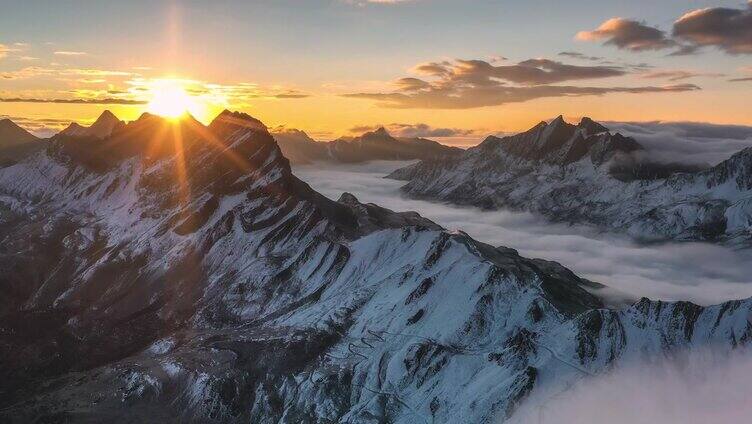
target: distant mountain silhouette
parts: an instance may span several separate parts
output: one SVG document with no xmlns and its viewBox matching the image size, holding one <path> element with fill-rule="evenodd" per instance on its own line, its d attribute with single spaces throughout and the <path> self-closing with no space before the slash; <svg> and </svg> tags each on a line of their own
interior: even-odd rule
<svg viewBox="0 0 752 424">
<path fill-rule="evenodd" d="M 45 147 L 47 143 L 32 134 L 19 126 L 9 119 L 4 119 L 0 121 L 0 167 L 6 166 L 10 165 L 32 153 L 40 149 Z"/>
<path fill-rule="evenodd" d="M 87 127 L 74 122 L 58 134 L 71 137 L 92 137 L 101 139 L 109 136 L 116 130 L 124 126 L 124 122 L 117 118 L 113 113 L 106 109 L 91 126 Z"/>
<path fill-rule="evenodd" d="M 344 137 L 328 142 L 318 142 L 309 137 L 305 132 L 293 129 L 280 130 L 272 133 L 286 157 L 293 163 L 299 164 L 320 161 L 328 161 L 344 163 L 355 163 L 373 160 L 394 160 L 437 159 L 456 156 L 462 153 L 462 149 L 443 145 L 437 142 L 423 138 L 396 138 L 389 134 L 385 128 L 382 127 L 374 131 L 365 133 L 356 137 Z"/>
</svg>

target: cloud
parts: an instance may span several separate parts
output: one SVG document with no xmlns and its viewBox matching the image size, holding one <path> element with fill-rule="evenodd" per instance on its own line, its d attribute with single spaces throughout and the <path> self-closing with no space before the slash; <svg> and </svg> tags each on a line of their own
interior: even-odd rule
<svg viewBox="0 0 752 424">
<path fill-rule="evenodd" d="M 581 380 L 562 391 L 558 388 L 541 386 L 538 393 L 527 400 L 509 421 L 513 424 L 533 422 L 543 424 L 607 423 L 618 424 L 652 423 L 675 424 L 697 424 L 704 423 L 733 424 L 747 422 L 752 414 L 752 381 L 748 378 L 752 370 L 752 359 L 747 348 L 742 347 L 736 351 L 728 352 L 720 350 L 698 349 L 678 351 L 665 358 L 645 355 L 622 363 L 606 374 Z"/>
<path fill-rule="evenodd" d="M 646 148 L 646 154 L 655 161 L 662 162 L 676 162 L 688 164 L 707 164 L 714 165 L 728 158 L 735 153 L 747 147 L 752 147 L 752 127 L 737 125 L 725 125 L 691 122 L 608 122 L 604 124 L 612 130 L 634 138 Z"/>
<path fill-rule="evenodd" d="M 601 79 L 628 74 L 624 68 L 612 66 L 577 66 L 542 58 L 525 60 L 514 65 L 495 66 L 483 60 L 462 60 L 422 63 L 411 70 L 425 78 L 406 77 L 398 79 L 394 84 L 398 89 L 392 92 L 360 93 L 346 93 L 345 97 L 375 100 L 383 107 L 401 108 L 461 109 L 500 105 L 550 97 L 564 97 L 602 95 L 612 93 L 660 93 L 694 91 L 701 88 L 692 84 L 678 84 L 662 86 L 622 87 L 551 85 L 560 82 L 593 79 Z"/>
<path fill-rule="evenodd" d="M 13 48 L 3 44 L 0 44 L 0 59 L 7 57 L 9 53 L 17 52 L 21 50 L 17 48 Z"/>
<path fill-rule="evenodd" d="M 674 23 L 673 30 L 673 36 L 697 47 L 714 46 L 732 55 L 741 54 L 752 54 L 752 1 L 749 1 L 745 9 L 739 9 L 720 7 L 709 8 L 693 10 L 685 14 Z"/>
<path fill-rule="evenodd" d="M 88 54 L 86 52 L 74 51 L 56 51 L 52 54 L 62 56 L 83 56 Z"/>
<path fill-rule="evenodd" d="M 704 47 L 716 47 L 729 54 L 752 54 L 752 0 L 748 0 L 746 8 L 739 9 L 723 7 L 711 7 L 689 11 L 675 21 L 670 36 L 662 30 L 637 21 L 618 17 L 612 18 L 604 22 L 595 30 L 578 32 L 575 39 L 585 41 L 603 40 L 604 44 L 617 46 L 617 48 L 634 51 L 657 50 L 676 48 L 669 56 L 676 56 L 696 54 Z"/>
<path fill-rule="evenodd" d="M 128 77 L 137 75 L 137 74 L 125 71 L 82 68 L 61 69 L 57 68 L 49 68 L 32 66 L 13 71 L 3 72 L 0 73 L 0 79 L 6 79 L 10 80 L 25 79 L 47 76 L 71 76 L 94 77 Z"/>
<path fill-rule="evenodd" d="M 492 85 L 498 80 L 527 85 L 540 85 L 579 80 L 607 78 L 625 75 L 626 71 L 618 67 L 606 66 L 588 66 L 570 65 L 547 59 L 529 59 L 514 65 L 505 65 L 495 66 L 483 60 L 457 60 L 453 63 L 441 62 L 436 62 L 419 65 L 414 69 L 426 75 L 443 77 L 459 83 L 459 81 L 481 85 Z"/>
<path fill-rule="evenodd" d="M 733 82 L 748 82 L 752 81 L 752 77 L 741 77 L 737 78 L 733 78 L 728 80 L 728 81 Z"/>
<path fill-rule="evenodd" d="M 700 90 L 699 86 L 692 84 L 680 84 L 661 86 L 622 87 L 596 87 L 562 86 L 555 85 L 547 86 L 518 87 L 506 86 L 502 84 L 495 84 L 490 86 L 482 86 L 468 85 L 444 87 L 433 87 L 429 90 L 407 93 L 357 93 L 345 94 L 344 97 L 374 100 L 382 107 L 395 108 L 456 109 L 466 109 L 489 106 L 494 106 L 528 101 L 541 98 L 564 97 L 596 96 L 614 93 L 669 93 L 684 92 Z"/>
<path fill-rule="evenodd" d="M 552 224 L 533 214 L 503 210 L 489 211 L 407 198 L 398 190 L 405 182 L 382 178 L 395 169 L 404 166 L 409 162 L 372 162 L 359 165 L 295 166 L 292 172 L 329 198 L 337 199 L 344 191 L 354 193 L 362 202 L 371 202 L 399 211 L 416 211 L 449 229 L 461 229 L 478 240 L 497 246 L 507 246 L 517 249 L 523 256 L 542 258 L 559 262 L 581 276 L 607 285 L 614 289 L 603 294 L 622 293 L 626 298 L 634 299 L 644 296 L 654 299 L 669 300 L 690 300 L 705 305 L 752 296 L 752 252 L 703 243 L 682 242 L 653 245 L 638 245 L 624 237 L 596 231 L 589 227 Z"/>
<path fill-rule="evenodd" d="M 575 59 L 594 61 L 600 61 L 604 59 L 603 57 L 595 56 L 588 56 L 578 52 L 572 51 L 563 51 L 558 53 L 559 56 L 568 57 Z"/>
<path fill-rule="evenodd" d="M 477 133 L 473 130 L 455 128 L 437 128 L 424 123 L 407 124 L 403 123 L 390 123 L 392 124 L 368 126 L 370 125 L 357 126 L 350 128 L 349 132 L 358 134 L 373 131 L 383 126 L 392 136 L 408 138 L 425 137 L 461 137 L 470 136 Z"/>
<path fill-rule="evenodd" d="M 395 86 L 399 89 L 403 91 L 414 91 L 427 89 L 431 89 L 431 84 L 418 78 L 406 77 L 405 78 L 401 78 L 395 81 Z"/>
<path fill-rule="evenodd" d="M 617 48 L 635 51 L 658 50 L 673 47 L 677 44 L 667 36 L 665 32 L 659 29 L 652 27 L 640 22 L 619 17 L 615 17 L 603 22 L 597 29 L 590 31 L 582 31 L 576 34 L 576 40 L 587 41 L 593 41 L 604 40 L 604 44 L 617 46 Z"/>
<path fill-rule="evenodd" d="M 48 103 L 71 104 L 86 104 L 109 105 L 139 105 L 146 104 L 148 101 L 142 100 L 115 98 L 61 98 L 53 99 L 31 98 L 0 98 L 0 102 L 11 103 Z"/>
<path fill-rule="evenodd" d="M 709 77 L 716 78 L 725 76 L 725 74 L 717 73 L 705 73 L 693 71 L 681 70 L 656 70 L 654 71 L 646 72 L 640 75 L 641 78 L 646 79 L 666 79 L 670 81 L 680 81 L 692 78 L 701 77 Z"/>
</svg>

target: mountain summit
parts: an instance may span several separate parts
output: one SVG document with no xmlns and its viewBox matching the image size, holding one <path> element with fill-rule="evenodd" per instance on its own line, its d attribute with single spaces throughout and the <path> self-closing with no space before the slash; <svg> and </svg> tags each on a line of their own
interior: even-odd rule
<svg viewBox="0 0 752 424">
<path fill-rule="evenodd" d="M 43 149 L 47 146 L 47 142 L 38 138 L 29 132 L 19 126 L 9 119 L 2 119 L 0 122 L 0 167 L 8 166 L 14 164 L 18 161 Z"/>
<path fill-rule="evenodd" d="M 74 122 L 59 133 L 59 135 L 71 137 L 91 137 L 101 139 L 108 137 L 116 130 L 122 127 L 125 123 L 116 117 L 113 113 L 108 110 L 105 110 L 90 127 L 86 127 Z"/>
<path fill-rule="evenodd" d="M 39 140 L 37 137 L 16 124 L 10 119 L 0 119 L 0 148 L 4 148 Z"/>
</svg>

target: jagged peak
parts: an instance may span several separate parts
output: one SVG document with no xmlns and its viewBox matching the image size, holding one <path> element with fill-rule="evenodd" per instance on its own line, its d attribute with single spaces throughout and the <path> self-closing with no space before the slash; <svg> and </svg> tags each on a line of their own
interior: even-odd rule
<svg viewBox="0 0 752 424">
<path fill-rule="evenodd" d="M 391 141 L 398 141 L 382 126 L 370 132 L 366 132 L 356 139 L 367 141 L 384 141 L 382 140 Z"/>
<path fill-rule="evenodd" d="M 219 125 L 229 125 L 238 127 L 242 127 L 268 131 L 268 128 L 259 120 L 245 113 L 237 111 L 232 111 L 225 109 L 211 122 L 210 127 L 215 127 Z"/>
<path fill-rule="evenodd" d="M 99 116 L 96 120 L 93 125 L 95 125 L 103 123 L 118 123 L 122 121 L 113 113 L 109 110 L 104 110 Z"/>
<path fill-rule="evenodd" d="M 586 135 L 591 135 L 610 131 L 608 128 L 597 122 L 588 117 L 583 117 L 577 127 L 583 130 Z"/>
<path fill-rule="evenodd" d="M 373 134 L 376 135 L 386 136 L 390 136 L 389 132 L 387 131 L 385 127 L 381 126 L 371 133 Z"/>
<path fill-rule="evenodd" d="M 563 115 L 559 114 L 557 117 L 550 121 L 549 126 L 558 126 L 563 124 L 567 124 L 565 120 L 564 119 Z"/>
<path fill-rule="evenodd" d="M 360 203 L 356 196 L 351 193 L 347 192 L 343 192 L 337 202 L 340 203 L 352 205 L 356 205 Z"/>
</svg>

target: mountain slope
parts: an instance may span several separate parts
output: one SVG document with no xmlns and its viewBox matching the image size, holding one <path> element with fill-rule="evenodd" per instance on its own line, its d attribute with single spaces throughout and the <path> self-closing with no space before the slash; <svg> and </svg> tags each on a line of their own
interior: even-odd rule
<svg viewBox="0 0 752 424">
<path fill-rule="evenodd" d="M 45 147 L 47 143 L 41 140 L 16 124 L 9 119 L 2 119 L 0 122 L 0 166 L 6 166 L 15 162 Z"/>
<path fill-rule="evenodd" d="M 439 161 L 426 161 L 396 171 L 389 177 L 409 181 L 402 189 L 410 195 L 491 209 L 502 208 L 522 209 L 539 213 L 555 221 L 591 224 L 614 231 L 625 232 L 638 239 L 655 240 L 700 240 L 747 245 L 752 238 L 752 195 L 748 172 L 752 167 L 751 150 L 747 149 L 712 168 L 703 170 L 690 170 L 685 166 L 674 164 L 656 164 L 645 160 L 649 155 L 638 142 L 633 139 L 609 132 L 601 125 L 586 118 L 577 126 L 568 124 L 559 117 L 550 123 L 542 123 L 524 133 L 504 138 L 489 137 L 480 145 L 465 152 L 462 156 Z"/>
<path fill-rule="evenodd" d="M 282 130 L 273 133 L 284 155 L 294 163 L 303 164 L 318 161 L 330 161 L 348 163 L 354 163 L 375 160 L 403 160 L 444 158 L 458 155 L 463 151 L 458 148 L 443 145 L 434 141 L 422 138 L 393 138 L 383 127 L 374 131 L 365 133 L 357 137 L 345 137 L 329 142 L 316 142 L 303 132 L 298 130 Z"/>
<path fill-rule="evenodd" d="M 703 308 L 692 304 L 643 301 L 608 309 L 597 295 L 600 285 L 578 277 L 557 263 L 521 258 L 514 250 L 481 244 L 462 232 L 449 232 L 414 213 L 395 213 L 344 194 L 337 202 L 324 198 L 292 174 L 288 162 L 262 123 L 244 114 L 224 112 L 207 127 L 189 119 L 177 124 L 147 114 L 103 141 L 58 139 L 49 150 L 0 171 L 0 286 L 7 295 L 0 298 L 0 417 L 5 422 L 61 421 L 306 422 L 499 422 L 508 417 L 532 394 L 544 397 L 623 361 L 669 355 L 677 349 L 712 347 L 725 351 L 746 346 L 752 335 L 752 299 Z"/>
</svg>

